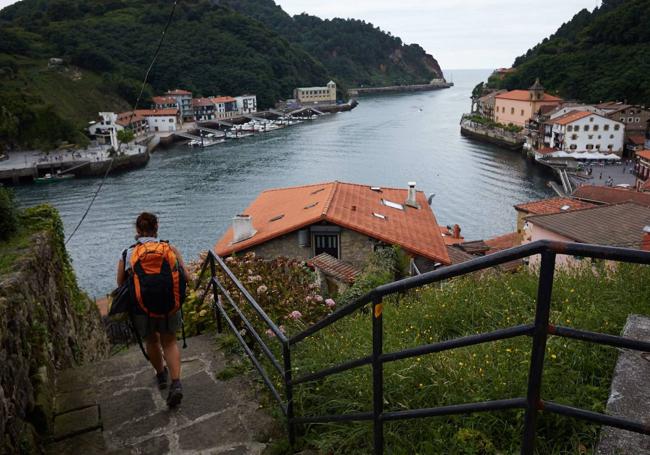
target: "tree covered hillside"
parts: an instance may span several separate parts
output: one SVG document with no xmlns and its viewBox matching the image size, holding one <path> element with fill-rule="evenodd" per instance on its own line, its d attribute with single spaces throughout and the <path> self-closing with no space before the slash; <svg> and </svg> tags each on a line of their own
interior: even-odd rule
<svg viewBox="0 0 650 455">
<path fill-rule="evenodd" d="M 336 18 L 331 20 L 324 20 L 304 13 L 292 17 L 285 12 L 272 0 L 220 0 L 220 4 L 228 6 L 261 22 L 279 33 L 289 41 L 299 45 L 324 64 L 329 73 L 348 86 L 372 85 L 377 86 L 399 84 L 428 83 L 434 78 L 442 76 L 442 72 L 436 60 L 417 44 L 405 45 L 402 40 L 362 20 Z"/>
<path fill-rule="evenodd" d="M 538 76 L 547 88 L 558 91 L 562 96 L 588 102 L 598 102 L 608 100 L 626 100 L 631 103 L 650 105 L 650 0 L 604 0 L 602 5 L 591 12 L 585 9 L 576 14 L 571 20 L 560 27 L 557 32 L 515 60 L 514 65 L 516 71 L 499 84 L 509 89 L 528 87 Z"/>
</svg>

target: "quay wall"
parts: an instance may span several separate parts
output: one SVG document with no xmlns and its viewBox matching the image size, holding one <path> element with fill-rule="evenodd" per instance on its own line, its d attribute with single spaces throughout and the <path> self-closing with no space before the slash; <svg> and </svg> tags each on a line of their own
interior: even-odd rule
<svg viewBox="0 0 650 455">
<path fill-rule="evenodd" d="M 403 92 L 410 92 L 429 91 L 449 88 L 453 86 L 453 83 L 440 83 L 436 84 L 427 84 L 405 85 L 378 87 L 365 87 L 353 88 L 348 90 L 348 96 L 354 96 L 368 94 Z"/>
<path fill-rule="evenodd" d="M 481 126 L 473 125 L 468 122 L 461 122 L 461 134 L 464 136 L 510 149 L 516 151 L 521 150 L 525 141 L 524 137 L 517 134 L 505 132 L 501 130 Z"/>
</svg>

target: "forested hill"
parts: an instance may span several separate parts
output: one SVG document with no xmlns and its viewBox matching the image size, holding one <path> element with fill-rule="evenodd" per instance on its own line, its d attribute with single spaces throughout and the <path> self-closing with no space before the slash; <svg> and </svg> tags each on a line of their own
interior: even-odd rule
<svg viewBox="0 0 650 455">
<path fill-rule="evenodd" d="M 239 12 L 262 22 L 291 42 L 300 46 L 324 64 L 328 71 L 342 83 L 348 86 L 381 86 L 385 85 L 427 83 L 433 78 L 442 77 L 442 71 L 437 61 L 417 44 L 406 45 L 398 38 L 362 20 L 336 18 L 331 20 L 324 20 L 304 13 L 292 17 L 272 0 L 217 0 L 220 4 L 229 6 Z"/>
<path fill-rule="evenodd" d="M 560 27 L 557 32 L 515 60 L 514 66 L 517 70 L 500 83 L 507 89 L 529 87 L 538 76 L 547 89 L 559 92 L 562 96 L 587 102 L 597 102 L 607 100 L 626 100 L 631 103 L 650 105 L 650 0 L 605 0 L 602 5 L 591 12 L 585 9 L 576 14 L 571 20 Z"/>
</svg>

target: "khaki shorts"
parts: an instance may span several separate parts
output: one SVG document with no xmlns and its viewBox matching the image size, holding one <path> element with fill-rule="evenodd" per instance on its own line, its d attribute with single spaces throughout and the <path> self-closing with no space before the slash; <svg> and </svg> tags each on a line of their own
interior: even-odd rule
<svg viewBox="0 0 650 455">
<path fill-rule="evenodd" d="M 180 310 L 167 318 L 155 318 L 137 314 L 133 315 L 133 320 L 135 328 L 142 339 L 143 339 L 155 332 L 162 333 L 175 333 L 181 328 L 182 320 Z"/>
</svg>

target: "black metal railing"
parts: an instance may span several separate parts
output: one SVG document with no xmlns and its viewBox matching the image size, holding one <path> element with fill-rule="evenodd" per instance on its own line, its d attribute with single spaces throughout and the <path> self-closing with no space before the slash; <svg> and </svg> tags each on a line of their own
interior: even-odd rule
<svg viewBox="0 0 650 455">
<path fill-rule="evenodd" d="M 512 409 L 524 409 L 524 425 L 521 448 L 521 455 L 534 454 L 537 418 L 540 412 L 549 412 L 647 435 L 650 435 L 650 425 L 543 400 L 541 394 L 541 386 L 548 335 L 575 339 L 587 342 L 640 351 L 650 351 L 650 343 L 617 336 L 551 325 L 549 319 L 556 258 L 557 254 L 572 256 L 642 264 L 650 264 L 650 252 L 631 249 L 563 242 L 538 241 L 377 287 L 354 302 L 341 308 L 298 334 L 288 338 L 267 315 L 220 257 L 210 252 L 201 269 L 199 284 L 209 264 L 211 276 L 205 291 L 213 290 L 218 332 L 222 331 L 222 320 L 226 321 L 272 394 L 278 402 L 287 420 L 289 441 L 293 445 L 295 441 L 295 426 L 300 424 L 352 421 L 372 421 L 374 454 L 384 454 L 384 422 L 398 420 Z M 538 254 L 541 256 L 534 322 L 488 332 L 419 346 L 395 352 L 383 353 L 383 301 L 385 297 L 426 285 L 475 272 Z M 383 369 L 384 363 L 521 336 L 532 337 L 532 344 L 526 397 L 522 397 L 389 412 L 384 410 L 384 384 Z M 372 305 L 372 352 L 368 355 L 295 378 L 291 375 L 292 347 L 329 326 L 370 304 Z M 372 365 L 372 411 L 347 414 L 308 416 L 295 416 L 293 408 L 293 386 L 319 379 L 365 365 Z M 278 339 L 282 346 L 282 364 L 275 356 L 246 317 L 216 273 L 217 266 L 222 270 L 222 275 L 232 283 L 249 305 Z M 275 386 L 252 348 L 248 345 L 226 309 L 224 298 L 239 317 L 243 326 L 284 381 L 284 399 Z"/>
</svg>

